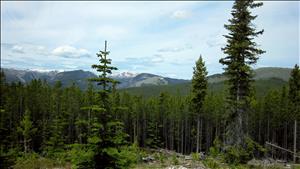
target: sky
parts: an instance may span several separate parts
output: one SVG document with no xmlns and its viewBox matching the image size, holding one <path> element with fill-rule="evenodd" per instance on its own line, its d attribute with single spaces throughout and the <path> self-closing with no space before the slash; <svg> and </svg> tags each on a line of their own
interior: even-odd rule
<svg viewBox="0 0 300 169">
<path fill-rule="evenodd" d="M 218 1 L 214 2 L 208 1 L 151 1 L 133 1 L 91 2 L 75 1 L 71 2 L 19 1 L 1 1 L 1 67 L 20 69 L 28 69 L 44 71 L 56 70 L 60 71 L 79 70 L 95 71 L 90 66 L 98 62 L 97 52 L 104 49 L 104 40 L 108 41 L 109 56 L 112 60 L 112 64 L 119 68 L 117 72 L 150 73 L 174 78 L 191 79 L 195 62 L 201 54 L 205 62 L 209 75 L 223 72 L 223 66 L 219 63 L 219 59 L 225 56 L 221 50 L 226 43 L 226 39 L 222 36 L 228 33 L 224 28 L 231 16 L 232 1 Z M 259 16 L 253 22 L 257 30 L 264 29 L 264 34 L 255 39 L 261 49 L 266 51 L 252 68 L 265 67 L 292 67 L 300 62 L 299 45 L 299 14 L 300 2 L 292 1 L 263 1 L 264 5 L 260 8 L 252 9 L 252 13 Z"/>
</svg>

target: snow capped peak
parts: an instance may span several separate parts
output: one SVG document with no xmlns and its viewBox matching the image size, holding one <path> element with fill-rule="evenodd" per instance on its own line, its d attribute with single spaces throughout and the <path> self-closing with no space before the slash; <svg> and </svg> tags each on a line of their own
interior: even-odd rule
<svg viewBox="0 0 300 169">
<path fill-rule="evenodd" d="M 122 72 L 120 73 L 112 74 L 111 77 L 120 78 L 132 78 L 136 76 L 137 75 L 139 75 L 137 73 L 127 72 Z"/>
</svg>

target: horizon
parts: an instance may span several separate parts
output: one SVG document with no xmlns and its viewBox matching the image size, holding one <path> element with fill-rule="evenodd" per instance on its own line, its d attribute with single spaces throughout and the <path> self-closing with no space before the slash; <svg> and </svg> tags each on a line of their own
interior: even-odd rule
<svg viewBox="0 0 300 169">
<path fill-rule="evenodd" d="M 205 62 L 209 75 L 223 72 L 223 66 L 219 63 L 219 59 L 225 56 L 221 50 L 225 43 L 225 39 L 222 35 L 228 34 L 223 25 L 228 23 L 233 1 L 219 2 L 84 2 L 5 2 L 1 6 L 1 66 L 15 69 L 58 70 L 68 71 L 75 70 L 93 71 L 90 64 L 97 63 L 98 58 L 95 53 L 104 48 L 104 40 L 108 40 L 108 49 L 111 53 L 108 57 L 112 59 L 112 65 L 119 67 L 117 72 L 148 73 L 179 79 L 191 79 L 195 62 L 201 54 Z M 254 68 L 267 67 L 275 67 L 292 68 L 295 64 L 299 64 L 299 2 L 294 1 L 284 2 L 265 2 L 261 8 L 251 11 L 258 16 L 254 22 L 258 30 L 264 29 L 265 33 L 255 41 L 267 52 L 261 56 Z"/>
<path fill-rule="evenodd" d="M 43 73 L 57 72 L 58 73 L 66 72 L 79 71 L 83 71 L 92 73 L 96 75 L 97 75 L 97 73 L 87 70 L 80 69 L 68 70 L 46 70 L 28 69 L 20 69 L 4 67 L 0 69 L 12 69 L 18 71 L 31 71 Z M 155 74 L 147 72 L 116 72 L 118 73 L 113 73 L 110 75 L 108 76 L 117 76 L 123 73 L 130 73 L 134 74 L 134 77 L 140 74 L 150 74 L 157 75 L 163 77 L 176 79 L 183 80 L 191 80 L 192 78 L 191 79 L 171 77 L 159 75 L 160 74 Z M 259 69 L 268 68 L 288 69 L 293 69 L 293 67 L 260 67 L 253 69 L 254 71 Z M 211 76 L 219 74 L 223 74 L 225 72 L 217 72 L 219 73 L 209 74 L 208 73 L 208 77 Z"/>
</svg>

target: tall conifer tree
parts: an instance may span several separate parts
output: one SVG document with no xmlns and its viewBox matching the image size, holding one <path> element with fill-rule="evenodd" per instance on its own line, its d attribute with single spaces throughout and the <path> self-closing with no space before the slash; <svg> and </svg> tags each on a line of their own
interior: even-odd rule
<svg viewBox="0 0 300 169">
<path fill-rule="evenodd" d="M 300 118 L 300 70 L 298 65 L 296 64 L 293 70 L 292 69 L 291 75 L 289 81 L 289 98 L 291 105 L 292 103 L 291 108 L 292 109 L 291 111 L 293 115 L 293 119 L 294 117 L 296 119 L 297 117 Z"/>
<path fill-rule="evenodd" d="M 125 135 L 122 131 L 122 124 L 113 118 L 113 111 L 111 108 L 112 103 L 111 102 L 110 96 L 114 84 L 119 83 L 108 76 L 114 70 L 118 68 L 111 66 L 111 59 L 108 59 L 107 56 L 110 53 L 107 50 L 107 43 L 105 40 L 105 46 L 104 51 L 100 51 L 97 55 L 99 59 L 100 64 L 95 64 L 91 67 L 95 69 L 100 73 L 99 77 L 90 79 L 92 81 L 96 82 L 102 88 L 98 92 L 98 98 L 99 106 L 93 107 L 93 110 L 100 112 L 98 118 L 100 123 L 99 128 L 100 140 L 99 138 L 97 142 L 97 147 L 94 160 L 95 162 L 95 168 L 118 168 L 117 163 L 118 158 L 113 156 L 117 156 L 118 147 L 125 144 Z"/>
<path fill-rule="evenodd" d="M 227 40 L 227 45 L 222 49 L 226 57 L 222 58 L 219 62 L 225 66 L 225 73 L 228 77 L 229 91 L 229 95 L 228 99 L 230 108 L 229 122 L 226 143 L 230 145 L 244 145 L 244 130 L 245 124 L 244 119 L 247 108 L 249 104 L 249 97 L 251 92 L 252 72 L 251 65 L 256 63 L 259 58 L 258 55 L 262 54 L 266 51 L 259 49 L 253 39 L 259 35 L 263 34 L 263 30 L 257 31 L 255 29 L 252 22 L 257 16 L 251 15 L 250 9 L 262 6 L 262 3 L 255 3 L 254 0 L 236 0 L 234 3 L 233 8 L 231 12 L 232 16 L 232 19 L 229 19 L 229 24 L 225 25 L 225 27 L 229 32 L 229 34 L 224 36 Z"/>
<path fill-rule="evenodd" d="M 20 120 L 20 125 L 17 129 L 18 132 L 21 133 L 21 134 L 23 138 L 23 142 L 22 140 L 24 147 L 24 153 L 27 153 L 29 150 L 29 144 L 32 140 L 33 133 L 34 134 L 37 130 L 37 128 L 35 128 L 34 129 L 33 124 L 30 118 L 30 113 L 27 109 L 25 113 L 25 114 L 22 120 L 21 122 Z"/>
<path fill-rule="evenodd" d="M 297 147 L 297 121 L 300 117 L 300 70 L 298 65 L 296 64 L 294 68 L 291 73 L 291 76 L 289 80 L 289 95 L 290 109 L 291 113 L 289 115 L 293 118 L 294 122 L 294 147 L 293 145 L 294 152 L 295 154 L 296 153 Z M 294 153 L 293 159 L 294 163 L 296 163 L 296 156 Z"/>
<path fill-rule="evenodd" d="M 200 133 L 200 121 L 201 115 L 203 112 L 203 105 L 206 94 L 207 86 L 207 73 L 204 61 L 203 62 L 202 56 L 200 56 L 196 63 L 196 67 L 194 67 L 194 69 L 192 81 L 192 110 L 193 110 L 197 117 L 197 143 L 196 152 L 199 152 L 199 147 L 200 149 L 201 145 L 199 145 Z"/>
</svg>

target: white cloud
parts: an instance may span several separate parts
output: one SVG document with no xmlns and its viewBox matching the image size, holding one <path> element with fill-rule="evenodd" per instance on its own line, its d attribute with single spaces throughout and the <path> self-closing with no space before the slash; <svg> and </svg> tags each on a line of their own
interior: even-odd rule
<svg viewBox="0 0 300 169">
<path fill-rule="evenodd" d="M 164 61 L 164 59 L 161 55 L 157 54 L 153 55 L 155 56 L 152 56 L 150 61 L 153 63 L 160 63 Z"/>
<path fill-rule="evenodd" d="M 14 55 L 28 54 L 39 55 L 48 55 L 49 53 L 45 46 L 37 45 L 29 43 L 20 43 L 16 44 L 10 43 L 1 43 L 1 49 L 3 48 L 4 52 L 5 50 L 4 57 L 5 55 L 5 54 L 10 53 Z"/>
<path fill-rule="evenodd" d="M 187 50 L 189 50 L 193 48 L 192 45 L 188 44 L 184 44 L 186 45 L 178 46 L 170 47 L 166 47 L 158 49 L 158 52 L 181 52 Z"/>
<path fill-rule="evenodd" d="M 18 53 L 24 53 L 24 47 L 19 45 L 15 45 L 12 47 L 12 51 Z"/>
<path fill-rule="evenodd" d="M 190 13 L 184 10 L 178 10 L 172 13 L 172 18 L 179 19 L 185 19 L 189 17 L 190 15 Z"/>
<path fill-rule="evenodd" d="M 90 53 L 85 49 L 78 49 L 74 47 L 67 45 L 63 45 L 65 46 L 62 46 L 55 48 L 52 52 L 53 55 L 62 57 L 67 58 L 77 58 L 86 57 L 90 57 Z"/>
</svg>

